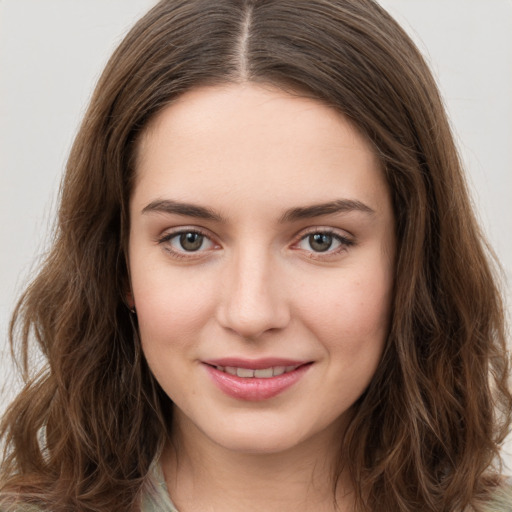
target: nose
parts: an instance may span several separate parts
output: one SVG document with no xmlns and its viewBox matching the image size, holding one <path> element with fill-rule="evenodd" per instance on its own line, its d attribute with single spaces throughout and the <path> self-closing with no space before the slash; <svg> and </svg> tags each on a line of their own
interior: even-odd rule
<svg viewBox="0 0 512 512">
<path fill-rule="evenodd" d="M 246 250 L 238 252 L 224 270 L 220 293 L 221 299 L 218 307 L 217 318 L 221 326 L 243 338 L 253 340 L 259 338 L 262 334 L 283 329 L 287 326 L 290 320 L 290 312 L 286 294 L 286 287 L 279 277 L 279 270 L 270 255 L 246 247 Z"/>
</svg>

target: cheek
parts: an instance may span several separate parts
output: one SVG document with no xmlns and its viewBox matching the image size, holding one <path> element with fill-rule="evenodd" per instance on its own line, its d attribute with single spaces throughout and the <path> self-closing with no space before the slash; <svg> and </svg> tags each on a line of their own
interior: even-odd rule
<svg viewBox="0 0 512 512">
<path fill-rule="evenodd" d="M 145 357 L 154 376 L 171 399 L 178 400 L 185 388 L 190 395 L 199 391 L 194 385 L 193 373 L 194 367 L 190 365 L 184 365 L 183 360 L 194 360 L 197 340 L 205 324 L 211 316 L 211 295 L 205 290 L 205 286 L 183 278 L 179 273 L 174 273 L 168 270 L 155 272 L 146 269 L 138 280 L 136 275 L 131 279 L 137 303 L 137 315 L 142 347 Z"/>
<path fill-rule="evenodd" d="M 392 286 L 387 266 L 380 271 L 371 273 L 358 272 L 347 272 L 346 276 L 329 280 L 321 293 L 315 294 L 303 303 L 303 316 L 310 329 L 315 331 L 329 351 L 342 351 L 346 357 L 368 353 L 371 358 L 376 349 L 379 353 L 388 334 L 390 317 Z"/>
<path fill-rule="evenodd" d="M 185 344 L 188 336 L 201 327 L 213 314 L 213 304 L 214 290 L 207 286 L 204 280 L 193 279 L 186 270 L 177 272 L 167 267 L 145 267 L 139 275 L 136 271 L 132 273 L 132 284 L 136 305 L 138 321 L 143 343 L 164 345 L 173 344 Z"/>
</svg>

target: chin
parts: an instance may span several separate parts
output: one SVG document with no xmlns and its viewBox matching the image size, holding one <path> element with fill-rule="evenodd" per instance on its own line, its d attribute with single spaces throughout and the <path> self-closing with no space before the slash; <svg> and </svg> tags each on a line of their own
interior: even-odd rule
<svg viewBox="0 0 512 512">
<path fill-rule="evenodd" d="M 321 428 L 301 428 L 301 422 L 296 419 L 290 417 L 286 419 L 271 417 L 262 419 L 260 411 L 259 415 L 241 415 L 235 420 L 232 416 L 229 422 L 214 425 L 210 423 L 203 433 L 213 442 L 226 450 L 236 453 L 268 455 L 282 453 L 305 444 L 326 431 Z"/>
<path fill-rule="evenodd" d="M 281 453 L 293 448 L 301 443 L 302 439 L 296 438 L 292 435 L 279 432 L 274 432 L 266 430 L 260 430 L 256 432 L 232 432 L 225 436 L 217 436 L 217 439 L 211 439 L 215 442 L 220 445 L 225 449 L 234 453 L 260 455 L 269 455 Z"/>
</svg>

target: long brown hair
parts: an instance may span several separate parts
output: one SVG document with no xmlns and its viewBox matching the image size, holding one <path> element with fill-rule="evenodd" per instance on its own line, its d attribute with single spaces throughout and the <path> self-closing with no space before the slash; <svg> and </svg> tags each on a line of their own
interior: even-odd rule
<svg viewBox="0 0 512 512">
<path fill-rule="evenodd" d="M 418 50 L 397 23 L 373 0 L 163 0 L 135 25 L 111 58 L 97 86 L 70 155 L 64 179 L 55 241 L 43 266 L 18 303 L 11 325 L 11 344 L 21 356 L 26 385 L 6 413 L 1 428 L 6 450 L 1 469 L 1 503 L 32 502 L 56 512 L 68 510 L 121 512 L 136 509 L 148 470 L 166 439 L 171 403 L 153 378 L 142 356 L 136 327 L 124 302 L 127 288 L 126 247 L 129 220 L 127 206 L 132 187 L 137 139 L 150 119 L 182 93 L 200 85 L 250 81 L 270 84 L 323 101 L 350 119 L 370 141 L 380 159 L 390 187 L 396 217 L 397 257 L 392 320 L 388 342 L 380 365 L 368 389 L 355 404 L 352 422 L 340 443 L 340 468 L 348 470 L 355 485 L 358 511 L 459 511 L 480 504 L 492 487 L 500 448 L 510 421 L 511 399 L 507 386 L 508 369 L 502 304 L 483 239 L 474 218 L 458 156 L 436 85 Z M 27 360 L 34 341 L 48 361 L 38 373 L 31 372 Z"/>
</svg>

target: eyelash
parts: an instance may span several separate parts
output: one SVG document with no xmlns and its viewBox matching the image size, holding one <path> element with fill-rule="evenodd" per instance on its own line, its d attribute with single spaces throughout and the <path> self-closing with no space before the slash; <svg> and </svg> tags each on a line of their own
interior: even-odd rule
<svg viewBox="0 0 512 512">
<path fill-rule="evenodd" d="M 325 228 L 317 228 L 311 229 L 305 233 L 301 233 L 299 237 L 293 242 L 292 247 L 296 250 L 302 250 L 296 247 L 296 246 L 309 237 L 317 234 L 330 236 L 341 245 L 333 250 L 329 248 L 325 251 L 307 251 L 311 259 L 327 259 L 330 257 L 336 256 L 345 251 L 350 247 L 355 245 L 355 240 L 342 235 L 331 229 Z M 170 242 L 177 237 L 189 234 L 195 234 L 205 238 L 204 239 L 215 245 L 210 236 L 205 232 L 196 228 L 184 229 L 165 234 L 157 239 L 158 244 L 164 246 L 164 250 L 171 254 L 174 258 L 181 259 L 196 259 L 206 251 L 198 249 L 197 251 L 176 250 L 171 247 Z"/>
<path fill-rule="evenodd" d="M 325 251 L 308 251 L 308 257 L 312 259 L 327 259 L 330 257 L 334 257 L 346 251 L 351 247 L 355 245 L 355 240 L 342 235 L 332 229 L 326 228 L 312 228 L 305 233 L 301 233 L 299 239 L 292 245 L 296 246 L 309 237 L 317 234 L 330 236 L 331 237 L 340 244 L 339 247 L 333 250 L 329 248 Z"/>
<path fill-rule="evenodd" d="M 173 239 L 183 235 L 191 234 L 195 234 L 204 237 L 205 240 L 209 240 L 213 245 L 214 243 L 209 235 L 203 231 L 194 227 L 189 229 L 179 229 L 181 230 L 165 234 L 157 240 L 157 244 L 164 246 L 164 250 L 171 254 L 174 258 L 181 259 L 189 259 L 194 258 L 194 255 L 200 255 L 205 251 L 187 251 L 183 250 L 181 251 L 173 249 L 170 243 Z"/>
</svg>

